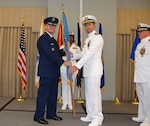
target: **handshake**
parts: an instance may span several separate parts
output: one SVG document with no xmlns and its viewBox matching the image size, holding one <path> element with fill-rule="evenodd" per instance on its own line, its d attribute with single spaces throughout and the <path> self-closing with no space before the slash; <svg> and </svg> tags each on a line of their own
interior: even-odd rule
<svg viewBox="0 0 150 126">
<path fill-rule="evenodd" d="M 79 69 L 75 66 L 72 66 L 72 65 L 71 61 L 64 61 L 64 65 L 71 67 L 69 69 L 69 74 L 72 74 L 77 70 Z"/>
</svg>

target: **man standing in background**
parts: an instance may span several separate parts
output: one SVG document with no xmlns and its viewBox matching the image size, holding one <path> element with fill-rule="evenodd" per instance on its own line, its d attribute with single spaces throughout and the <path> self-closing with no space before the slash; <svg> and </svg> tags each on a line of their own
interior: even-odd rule
<svg viewBox="0 0 150 126">
<path fill-rule="evenodd" d="M 141 41 L 140 42 L 137 46 L 135 52 L 135 62 L 134 77 L 134 81 L 136 84 L 136 90 L 139 101 L 138 112 L 138 117 L 132 117 L 132 120 L 138 122 L 143 122 L 139 125 L 142 126 L 150 126 L 150 25 L 142 23 L 140 23 L 137 29 L 138 35 Z"/>
</svg>

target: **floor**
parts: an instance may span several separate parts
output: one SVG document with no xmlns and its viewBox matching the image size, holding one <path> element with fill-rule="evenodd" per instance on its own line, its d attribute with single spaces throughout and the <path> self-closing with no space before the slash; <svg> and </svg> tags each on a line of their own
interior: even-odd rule
<svg viewBox="0 0 150 126">
<path fill-rule="evenodd" d="M 8 98 L 0 97 L 0 126 L 42 126 L 36 122 L 33 121 L 33 117 L 35 110 L 36 99 L 24 99 L 24 101 L 19 101 L 15 98 Z M 119 104 L 115 103 L 117 102 L 107 101 L 103 101 L 103 110 L 104 118 L 103 125 L 101 126 L 139 126 L 140 124 L 135 122 L 131 120 L 132 116 L 136 116 L 137 115 L 137 111 L 138 105 L 130 102 L 122 102 Z M 58 113 L 58 117 L 59 116 L 63 117 L 63 120 L 61 121 L 48 120 L 50 126 L 88 126 L 88 123 L 87 123 L 80 121 L 80 117 L 85 116 L 85 102 L 83 103 L 79 103 L 76 99 L 75 104 L 75 118 L 73 118 L 73 116 L 72 111 L 68 110 L 63 111 L 60 109 L 62 104 L 59 100 L 58 103 L 57 109 Z"/>
</svg>

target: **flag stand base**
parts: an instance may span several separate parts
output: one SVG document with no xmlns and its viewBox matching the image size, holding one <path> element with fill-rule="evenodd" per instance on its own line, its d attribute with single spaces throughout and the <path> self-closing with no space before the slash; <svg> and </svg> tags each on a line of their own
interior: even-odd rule
<svg viewBox="0 0 150 126">
<path fill-rule="evenodd" d="M 138 100 L 139 99 L 135 98 L 134 99 L 132 102 L 132 104 L 139 104 Z"/>
<path fill-rule="evenodd" d="M 84 101 L 80 96 L 79 99 L 76 101 L 79 103 L 84 103 Z"/>
<path fill-rule="evenodd" d="M 26 99 L 22 97 L 22 96 L 21 94 L 17 99 L 17 101 L 24 101 Z"/>
<path fill-rule="evenodd" d="M 58 103 L 59 101 L 61 104 L 62 100 L 62 96 L 61 95 L 58 99 Z"/>
<path fill-rule="evenodd" d="M 119 100 L 117 96 L 113 102 L 113 103 L 117 104 L 121 104 L 120 100 Z"/>
</svg>

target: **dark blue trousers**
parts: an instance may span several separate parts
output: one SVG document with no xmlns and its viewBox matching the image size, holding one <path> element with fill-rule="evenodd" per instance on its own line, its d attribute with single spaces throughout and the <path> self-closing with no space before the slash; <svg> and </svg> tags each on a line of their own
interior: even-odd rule
<svg viewBox="0 0 150 126">
<path fill-rule="evenodd" d="M 38 91 L 37 99 L 36 104 L 36 111 L 34 117 L 34 119 L 44 119 L 44 115 L 45 109 L 46 107 L 46 118 L 50 118 L 56 116 L 57 101 L 58 87 L 58 81 L 59 77 L 50 77 L 52 78 L 46 77 L 40 77 L 40 83 Z"/>
</svg>

